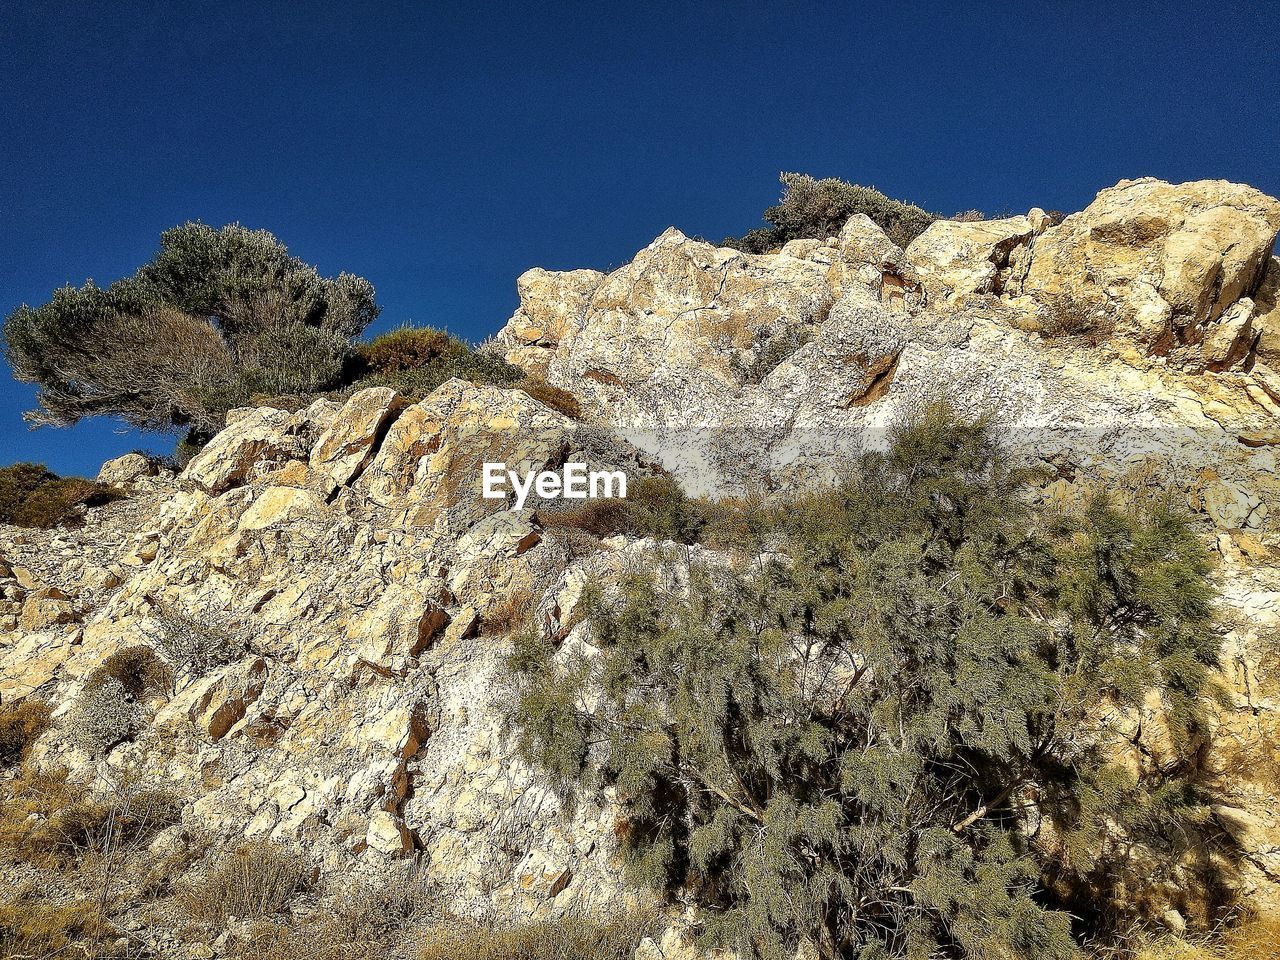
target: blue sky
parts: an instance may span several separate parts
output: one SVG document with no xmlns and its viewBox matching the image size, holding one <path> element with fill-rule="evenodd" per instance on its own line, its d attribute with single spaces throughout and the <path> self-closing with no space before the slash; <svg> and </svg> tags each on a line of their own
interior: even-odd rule
<svg viewBox="0 0 1280 960">
<path fill-rule="evenodd" d="M 0 29 L 0 310 L 42 302 L 63 283 L 108 282 L 131 272 L 154 251 L 160 230 L 189 219 L 270 228 L 297 255 L 328 273 L 355 271 L 375 283 L 383 310 L 378 329 L 409 321 L 439 325 L 476 340 L 496 330 L 516 307 L 515 278 L 530 266 L 607 268 L 621 264 L 668 225 L 715 239 L 751 228 L 778 194 L 777 172 L 796 170 L 868 183 L 933 210 L 1080 209 L 1101 188 L 1125 177 L 1227 178 L 1280 194 L 1280 76 L 1274 44 L 1280 4 L 946 3 L 392 3 L 220 0 L 216 3 L 30 1 L 6 5 Z M 0 376 L 0 463 L 40 459 L 59 472 L 93 473 L 103 459 L 139 446 L 167 451 L 173 439 L 129 433 L 108 420 L 30 432 L 20 418 L 35 390 Z"/>
</svg>

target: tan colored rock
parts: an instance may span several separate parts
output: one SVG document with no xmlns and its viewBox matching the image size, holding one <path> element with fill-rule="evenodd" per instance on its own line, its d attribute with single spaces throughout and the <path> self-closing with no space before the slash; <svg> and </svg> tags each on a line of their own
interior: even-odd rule
<svg viewBox="0 0 1280 960">
<path fill-rule="evenodd" d="M 228 426 L 214 437 L 187 465 L 183 475 L 214 493 L 219 493 L 264 475 L 284 465 L 287 461 L 301 458 L 299 444 L 285 433 L 290 416 L 284 411 L 266 407 L 234 412 L 234 420 L 230 416 Z"/>
<path fill-rule="evenodd" d="M 1255 304 L 1254 325 L 1259 334 L 1258 355 L 1262 360 L 1274 366 L 1280 365 L 1280 257 L 1273 256 L 1268 262 L 1262 282 L 1254 294 Z"/>
<path fill-rule="evenodd" d="M 19 619 L 19 626 L 24 630 L 30 632 L 44 631 L 60 625 L 75 622 L 79 617 L 74 604 L 62 591 L 56 588 L 45 588 L 30 592 L 25 599 Z"/>
<path fill-rule="evenodd" d="M 98 482 L 119 486 L 128 486 L 139 478 L 155 476 L 157 472 L 155 465 L 146 457 L 136 453 L 131 453 L 105 462 L 97 475 Z"/>
<path fill-rule="evenodd" d="M 260 530 L 276 524 L 284 524 L 325 513 L 327 508 L 323 500 L 311 491 L 296 487 L 271 486 L 265 489 L 245 512 L 240 520 L 240 529 L 248 531 Z"/>
<path fill-rule="evenodd" d="M 1087 209 L 1070 217 L 1038 238 L 1022 290 L 1044 302 L 1065 292 L 1104 304 L 1117 322 L 1116 337 L 1142 350 L 1203 366 L 1199 348 L 1207 328 L 1243 297 L 1252 295 L 1262 279 L 1280 223 L 1280 202 L 1249 187 L 1221 181 L 1200 181 L 1175 185 L 1144 177 L 1102 191 Z"/>
<path fill-rule="evenodd" d="M 310 464 L 312 469 L 328 477 L 338 486 L 346 485 L 354 479 L 372 458 L 375 445 L 392 419 L 406 404 L 403 398 L 389 387 L 377 387 L 361 391 L 352 396 L 342 408 L 326 431 L 320 437 L 310 455 Z"/>
<path fill-rule="evenodd" d="M 370 819 L 365 840 L 368 847 L 382 854 L 390 856 L 402 856 L 413 848 L 412 835 L 404 824 L 393 814 L 386 811 L 377 811 Z"/>
<path fill-rule="evenodd" d="M 936 220 L 907 247 L 906 256 L 924 283 L 930 297 L 955 302 L 974 294 L 1001 293 L 1009 274 L 1010 260 L 1016 248 L 1029 242 L 1036 232 L 1028 217 L 1020 216 L 1000 220 L 978 221 Z"/>
</svg>

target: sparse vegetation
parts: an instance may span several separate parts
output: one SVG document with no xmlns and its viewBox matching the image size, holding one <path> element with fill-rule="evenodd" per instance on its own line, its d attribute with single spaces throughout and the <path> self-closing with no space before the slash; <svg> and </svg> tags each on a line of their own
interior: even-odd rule
<svg viewBox="0 0 1280 960">
<path fill-rule="evenodd" d="M 245 650 L 245 642 L 220 626 L 200 622 L 167 605 L 157 603 L 157 618 L 160 628 L 154 639 L 158 648 L 175 671 L 189 673 L 194 676 L 200 676 L 233 659 Z"/>
<path fill-rule="evenodd" d="M 631 960 L 640 941 L 652 932 L 652 919 L 639 915 L 609 922 L 574 916 L 504 929 L 462 921 L 438 925 L 425 932 L 418 960 Z"/>
<path fill-rule="evenodd" d="M 0 522 L 24 527 L 47 528 L 72 525 L 79 521 L 85 508 L 99 506 L 123 498 L 124 492 L 115 487 L 80 478 L 63 478 L 46 469 L 42 464 L 18 463 L 0 469 Z"/>
<path fill-rule="evenodd" d="M 529 376 L 519 383 L 519 388 L 534 399 L 572 419 L 579 420 L 583 417 L 583 410 L 577 398 L 568 391 L 550 384 L 543 377 Z"/>
<path fill-rule="evenodd" d="M 32 698 L 26 699 L 0 707 L 0 768 L 8 767 L 26 760 L 30 750 L 36 739 L 49 727 L 51 710 L 47 703 Z"/>
<path fill-rule="evenodd" d="M 119 955 L 108 945 L 118 934 L 103 918 L 99 904 L 90 900 L 78 899 L 62 903 L 53 902 L 29 881 L 0 891 L 0 957 L 13 960 L 28 958 L 87 957 L 104 958 Z"/>
<path fill-rule="evenodd" d="M 1155 849 L 1169 871 L 1189 845 L 1211 842 L 1196 829 L 1207 809 L 1187 775 L 1200 725 L 1198 701 L 1217 656 L 1206 553 L 1178 514 L 1157 504 L 1125 513 L 1099 497 L 1069 516 L 1036 513 L 1024 501 L 1025 476 L 1006 467 L 993 421 L 962 418 L 943 400 L 898 426 L 888 453 L 866 455 L 853 477 L 834 489 L 794 497 L 767 514 L 750 513 L 772 551 L 735 570 L 693 568 L 688 582 L 649 572 L 630 575 L 617 593 L 590 595 L 586 610 L 600 655 L 559 657 L 533 626 L 518 634 L 510 665 L 520 693 L 514 715 L 525 754 L 568 789 L 613 788 L 625 814 L 619 831 L 632 878 L 704 908 L 704 939 L 757 957 L 790 958 L 804 944 L 822 956 L 1074 956 L 1077 950 L 1065 909 L 1078 894 L 1098 935 L 1142 903 L 1113 889 L 1128 849 Z M 1112 744 L 1094 719 L 1101 703 L 1128 710 L 1159 689 L 1179 760 L 1137 774 L 1113 763 Z M 1029 806 L 1053 825 L 1058 844 L 1030 844 L 1021 824 Z M 1055 877 L 1052 895 L 1037 885 L 1042 873 Z"/>
<path fill-rule="evenodd" d="M 696 542 L 706 521 L 703 504 L 690 499 L 676 480 L 668 475 L 630 478 L 627 498 L 603 498 L 585 501 L 581 506 L 555 510 L 539 510 L 538 519 L 546 528 L 571 528 L 584 531 L 598 538 L 623 534 L 635 538 L 649 537 L 689 544 Z"/>
<path fill-rule="evenodd" d="M 100 796 L 91 794 L 85 785 L 68 780 L 65 769 L 37 770 L 24 766 L 16 776 L 0 781 L 0 858 L 49 868 L 78 870 L 85 866 L 88 859 L 109 857 L 126 848 L 141 846 L 158 832 L 179 819 L 178 799 L 168 790 L 143 786 L 135 777 L 107 786 Z"/>
<path fill-rule="evenodd" d="M 832 178 L 818 180 L 801 173 L 781 173 L 783 191 L 779 204 L 767 209 L 763 218 L 773 226 L 752 230 L 740 238 L 728 237 L 720 244 L 752 253 L 763 253 L 778 249 L 789 240 L 809 238 L 825 239 L 837 234 L 851 216 L 863 213 L 881 227 L 893 242 L 904 247 L 938 217 L 915 205 L 892 199 L 875 189 Z"/>
<path fill-rule="evenodd" d="M 218 855 L 202 873 L 186 878 L 179 892 L 179 900 L 193 918 L 204 923 L 221 924 L 230 918 L 253 919 L 271 916 L 280 911 L 291 898 L 307 886 L 311 872 L 300 852 L 283 844 L 267 841 L 248 841 Z"/>
<path fill-rule="evenodd" d="M 1110 316 L 1103 304 L 1071 291 L 1064 291 L 1046 299 L 1042 305 L 1041 335 L 1049 339 L 1076 338 L 1092 346 L 1097 346 L 1106 341 L 1114 331 L 1114 318 Z"/>
</svg>

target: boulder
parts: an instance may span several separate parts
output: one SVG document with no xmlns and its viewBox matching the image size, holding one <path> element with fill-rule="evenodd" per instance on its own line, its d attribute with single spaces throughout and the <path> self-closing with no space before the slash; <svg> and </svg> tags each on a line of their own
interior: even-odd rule
<svg viewBox="0 0 1280 960">
<path fill-rule="evenodd" d="M 213 493 L 220 493 L 277 469 L 291 460 L 300 459 L 303 451 L 296 439 L 288 435 L 287 428 L 290 417 L 286 411 L 263 407 L 246 410 L 235 410 L 229 415 L 227 427 L 217 434 L 187 465 L 183 475 Z"/>
<path fill-rule="evenodd" d="M 96 478 L 98 482 L 117 486 L 128 486 L 140 478 L 154 476 L 158 473 L 156 466 L 149 458 L 137 453 L 131 453 L 105 462 L 98 473 Z"/>
<path fill-rule="evenodd" d="M 1000 294 L 1010 274 L 1011 260 L 1017 248 L 1028 243 L 1036 233 L 1035 227 L 1027 216 L 985 221 L 962 221 L 940 220 L 934 222 L 907 247 L 906 256 L 923 282 L 931 298 L 955 302 L 975 294 Z"/>
<path fill-rule="evenodd" d="M 310 465 L 314 471 L 327 477 L 337 486 L 347 485 L 363 470 L 373 455 L 376 442 L 382 437 L 386 428 L 407 402 L 390 387 L 375 387 L 358 392 L 350 398 L 318 440 L 310 455 Z"/>
<path fill-rule="evenodd" d="M 1065 293 L 1103 304 L 1116 321 L 1116 338 L 1144 353 L 1170 356 L 1176 361 L 1205 366 L 1200 347 L 1209 325 L 1218 321 L 1238 301 L 1255 293 L 1263 278 L 1280 224 L 1280 202 L 1250 187 L 1221 181 L 1200 181 L 1174 185 L 1151 178 L 1127 181 L 1100 192 L 1086 210 L 1071 216 L 1039 237 L 1021 291 L 1045 303 Z M 1221 355 L 1221 336 L 1213 338 L 1209 348 Z"/>
</svg>

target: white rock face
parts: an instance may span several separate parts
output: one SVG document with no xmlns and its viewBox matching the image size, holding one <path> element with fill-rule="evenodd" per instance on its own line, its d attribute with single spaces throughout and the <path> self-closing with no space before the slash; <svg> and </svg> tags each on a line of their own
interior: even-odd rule
<svg viewBox="0 0 1280 960">
<path fill-rule="evenodd" d="M 100 759 L 82 754 L 55 731 L 40 742 L 36 761 L 78 769 L 136 761 L 186 794 L 188 819 L 217 834 L 303 840 L 335 872 L 384 869 L 389 859 L 417 853 L 462 911 L 483 910 L 512 921 L 615 906 L 624 900 L 608 800 L 589 799 L 570 810 L 518 756 L 504 723 L 500 664 L 509 640 L 490 625 L 508 602 L 526 600 L 548 636 L 572 648 L 590 640 L 572 618 L 584 589 L 643 561 L 649 544 L 614 538 L 586 559 L 524 508 L 480 497 L 481 463 L 502 462 L 525 473 L 577 461 L 639 473 L 661 460 L 695 492 L 825 481 L 863 447 L 880 445 L 896 416 L 940 385 L 964 404 L 1000 410 L 1014 454 L 1052 474 L 1045 498 L 1076 496 L 1085 477 L 1131 488 L 1169 484 L 1218 536 L 1220 586 L 1233 625 L 1224 643 L 1225 682 L 1234 699 L 1217 720 L 1224 744 L 1248 744 L 1276 729 L 1280 697 L 1259 665 L 1266 633 L 1280 626 L 1280 478 L 1280 380 L 1266 352 L 1275 291 L 1257 282 L 1275 233 L 1275 201 L 1240 186 L 1133 182 L 1102 193 L 1093 206 L 1053 229 L 1040 216 L 944 226 L 905 253 L 862 216 L 829 241 L 793 241 L 782 253 L 752 257 L 667 232 L 614 273 L 531 271 L 519 279 L 520 308 L 496 340 L 509 358 L 577 395 L 589 422 L 572 421 L 520 392 L 451 381 L 412 406 L 386 390 L 362 391 L 342 406 L 321 400 L 297 414 L 266 408 L 241 410 L 181 475 L 138 478 L 130 499 L 89 510 L 84 528 L 51 532 L 0 527 L 0 702 L 35 695 L 66 705 L 91 667 L 122 646 L 146 642 L 164 650 L 173 617 L 201 626 L 209 650 L 181 655 L 174 691 L 139 737 Z M 1101 298 L 1123 316 L 1110 343 L 1047 339 L 1035 332 L 1045 296 L 1063 290 Z M 1280 836 L 1273 798 L 1237 776 L 1229 806 L 1246 812 L 1251 849 L 1274 849 Z M 1280 879 L 1280 868 L 1260 854 L 1251 861 L 1257 891 Z M 647 957 L 686 956 L 676 934 L 649 941 Z M 1150 355 L 1165 330 L 1181 330 L 1179 346 Z"/>
</svg>

